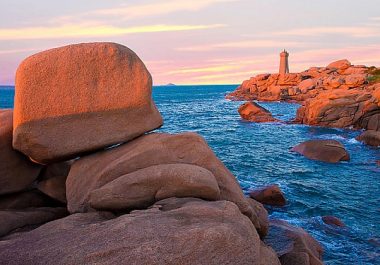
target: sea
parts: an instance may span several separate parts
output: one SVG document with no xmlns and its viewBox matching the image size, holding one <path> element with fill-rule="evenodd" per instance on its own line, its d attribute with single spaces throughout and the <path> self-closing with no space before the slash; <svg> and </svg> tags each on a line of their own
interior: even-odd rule
<svg viewBox="0 0 380 265">
<path fill-rule="evenodd" d="M 153 98 L 164 119 L 164 125 L 158 130 L 162 132 L 177 133 L 189 131 L 198 133 L 203 136 L 216 154 L 233 173 L 238 180 L 244 192 L 248 194 L 249 190 L 271 184 L 278 184 L 285 194 L 288 204 L 284 207 L 267 207 L 272 219 L 283 219 L 306 230 L 322 244 L 325 250 L 324 257 L 325 264 L 359 265 L 364 264 L 380 264 L 380 167 L 375 164 L 380 158 L 380 149 L 367 146 L 355 140 L 360 131 L 353 130 L 316 127 L 289 123 L 295 116 L 298 104 L 279 102 L 259 103 L 272 112 L 273 116 L 283 121 L 274 123 L 252 123 L 241 120 L 237 110 L 241 102 L 225 100 L 225 94 L 234 90 L 238 85 L 197 86 L 157 86 L 153 88 Z M 297 154 L 290 152 L 290 148 L 308 139 L 333 139 L 342 142 L 351 155 L 351 161 L 332 164 L 310 160 Z M 13 108 L 14 87 L 0 87 L 0 108 Z M 334 215 L 345 223 L 347 227 L 334 227 L 323 223 L 321 219 L 325 215 Z"/>
</svg>

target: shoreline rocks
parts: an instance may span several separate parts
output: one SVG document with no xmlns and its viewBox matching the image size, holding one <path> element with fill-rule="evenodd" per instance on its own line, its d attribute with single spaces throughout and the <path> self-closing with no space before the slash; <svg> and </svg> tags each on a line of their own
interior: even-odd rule
<svg viewBox="0 0 380 265">
<path fill-rule="evenodd" d="M 306 141 L 297 145 L 293 147 L 290 151 L 298 153 L 310 159 L 315 160 L 331 163 L 337 163 L 341 161 L 350 161 L 350 156 L 341 143 L 335 140 L 322 140 L 316 139 L 318 140 L 312 140 Z"/>
<path fill-rule="evenodd" d="M 279 220 L 270 220 L 270 226 L 269 233 L 264 242 L 275 250 L 280 260 L 282 265 L 323 265 L 322 259 L 323 249 L 321 245 L 304 230 L 302 228 L 294 227 L 285 221 Z"/>
<path fill-rule="evenodd" d="M 280 120 L 275 119 L 269 111 L 255 102 L 246 102 L 239 107 L 238 111 L 242 119 L 252 122 L 261 122 L 259 123 L 266 122 L 277 122 Z"/>
<path fill-rule="evenodd" d="M 322 216 L 322 221 L 326 224 L 327 224 L 340 227 L 344 227 L 345 225 L 340 219 L 334 216 Z"/>
<path fill-rule="evenodd" d="M 368 145 L 376 147 L 380 146 L 380 131 L 368 130 L 361 133 L 357 138 L 356 136 L 356 140 L 360 141 Z"/>
</svg>

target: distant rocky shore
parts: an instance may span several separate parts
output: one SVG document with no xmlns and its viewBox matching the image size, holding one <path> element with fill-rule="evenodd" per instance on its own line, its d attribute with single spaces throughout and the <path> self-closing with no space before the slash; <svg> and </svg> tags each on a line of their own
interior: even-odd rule
<svg viewBox="0 0 380 265">
<path fill-rule="evenodd" d="M 294 122 L 316 126 L 363 129 L 371 131 L 371 139 L 367 140 L 367 134 L 358 139 L 373 145 L 379 145 L 380 133 L 380 68 L 373 67 L 369 67 L 362 65 L 353 65 L 347 60 L 341 60 L 331 63 L 325 67 L 312 67 L 300 73 L 272 74 L 261 74 L 253 77 L 245 81 L 233 92 L 226 95 L 226 99 L 235 100 L 251 101 L 255 100 L 262 101 L 277 101 L 297 102 L 302 105 L 298 110 Z M 245 112 L 244 116 L 249 117 L 252 121 L 253 117 Z"/>
<path fill-rule="evenodd" d="M 15 102 L 14 110 L 0 110 L 0 264 L 199 264 L 316 265 L 321 264 L 323 250 L 320 244 L 301 228 L 294 227 L 282 220 L 269 220 L 267 211 L 259 201 L 274 205 L 284 205 L 286 201 L 276 186 L 251 193 L 252 198 L 245 197 L 235 177 L 215 155 L 202 137 L 194 133 L 171 134 L 150 132 L 163 125 L 163 120 L 152 99 L 152 78 L 144 64 L 134 52 L 122 45 L 111 43 L 88 43 L 67 46 L 42 52 L 25 59 L 17 70 Z"/>
</svg>

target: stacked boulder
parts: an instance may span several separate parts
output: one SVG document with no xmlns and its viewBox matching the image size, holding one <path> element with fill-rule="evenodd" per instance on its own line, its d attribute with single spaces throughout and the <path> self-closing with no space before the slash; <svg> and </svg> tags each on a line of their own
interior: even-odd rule
<svg viewBox="0 0 380 265">
<path fill-rule="evenodd" d="M 149 132 L 161 126 L 163 121 L 152 99 L 152 79 L 144 64 L 135 53 L 122 45 L 111 43 L 90 43 L 67 46 L 43 52 L 28 58 L 22 63 L 17 71 L 15 104 L 12 139 L 12 111 L 0 112 L 0 118 L 8 121 L 7 134 L 1 131 L 0 140 L 6 139 L 0 151 L 7 163 L 0 166 L 3 194 L 11 194 L 12 198 L 0 198 L 0 204 L 21 204 L 22 214 L 12 215 L 12 210 L 3 211 L 1 220 L 0 264 L 256 264 L 280 264 L 278 254 L 261 240 L 268 234 L 268 219 L 266 210 L 260 203 L 245 197 L 235 177 L 214 154 L 202 137 L 193 133 L 171 134 Z M 46 203 L 48 198 L 63 207 L 43 207 L 36 201 L 37 210 L 32 211 L 27 204 L 17 203 L 23 197 L 17 193 L 27 191 L 47 197 L 41 202 Z M 24 233 L 8 234 L 28 225 L 33 225 L 34 230 Z M 67 217 L 57 216 L 61 209 L 70 213 Z M 43 220 L 34 221 L 37 216 L 45 216 Z"/>
</svg>

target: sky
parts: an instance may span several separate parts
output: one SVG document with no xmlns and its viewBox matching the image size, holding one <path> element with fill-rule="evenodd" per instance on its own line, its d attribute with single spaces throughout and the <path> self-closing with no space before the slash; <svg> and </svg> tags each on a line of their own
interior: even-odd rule
<svg viewBox="0 0 380 265">
<path fill-rule="evenodd" d="M 279 53 L 284 49 L 289 51 L 290 72 L 298 72 L 313 66 L 325 66 L 330 62 L 341 59 L 348 59 L 354 64 L 360 64 L 380 66 L 380 0 L 235 0 L 193 0 L 189 1 L 171 0 L 68 0 L 62 1 L 40 0 L 0 0 L 0 85 L 14 85 L 15 72 L 22 60 L 31 55 L 44 50 L 74 43 L 107 41 L 120 43 L 134 50 L 143 61 L 152 75 L 154 84 L 158 85 L 170 83 L 181 84 L 238 84 L 256 74 L 278 71 Z"/>
</svg>

